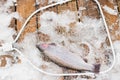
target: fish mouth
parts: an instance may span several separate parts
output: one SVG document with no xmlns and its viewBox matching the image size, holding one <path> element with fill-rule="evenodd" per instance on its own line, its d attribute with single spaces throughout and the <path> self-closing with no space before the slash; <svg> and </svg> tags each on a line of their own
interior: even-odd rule
<svg viewBox="0 0 120 80">
<path fill-rule="evenodd" d="M 49 44 L 43 43 L 41 44 L 37 44 L 36 47 L 42 52 L 49 47 Z"/>
</svg>

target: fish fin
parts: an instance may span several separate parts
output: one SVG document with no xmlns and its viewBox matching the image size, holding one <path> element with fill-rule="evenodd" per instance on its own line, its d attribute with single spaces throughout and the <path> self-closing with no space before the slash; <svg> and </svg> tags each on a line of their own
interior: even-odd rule
<svg viewBox="0 0 120 80">
<path fill-rule="evenodd" d="M 95 73 L 99 73 L 101 64 L 94 64 L 94 71 Z"/>
<path fill-rule="evenodd" d="M 50 43 L 50 45 L 52 45 L 56 46 L 56 44 L 54 43 Z"/>
</svg>

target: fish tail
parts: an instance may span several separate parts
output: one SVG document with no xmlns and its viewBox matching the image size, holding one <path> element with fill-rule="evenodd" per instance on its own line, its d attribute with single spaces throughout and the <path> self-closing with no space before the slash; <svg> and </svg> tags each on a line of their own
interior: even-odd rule
<svg viewBox="0 0 120 80">
<path fill-rule="evenodd" d="M 100 66 L 102 65 L 98 64 L 94 64 L 94 71 L 95 73 L 99 73 L 100 71 Z"/>
</svg>

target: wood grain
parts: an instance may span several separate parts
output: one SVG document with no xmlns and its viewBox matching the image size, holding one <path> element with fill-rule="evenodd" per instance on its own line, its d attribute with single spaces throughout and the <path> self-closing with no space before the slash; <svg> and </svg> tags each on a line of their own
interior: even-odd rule
<svg viewBox="0 0 120 80">
<path fill-rule="evenodd" d="M 120 36 L 115 34 L 119 27 L 119 22 L 118 18 L 119 20 L 119 15 L 114 15 L 110 14 L 105 11 L 104 12 L 104 8 L 103 11 L 107 22 L 107 24 L 109 27 L 110 32 L 112 37 L 114 37 L 112 39 L 113 41 L 120 40 Z M 114 3 L 112 3 L 108 0 L 103 0 L 105 1 L 101 0 L 100 1 L 101 6 L 104 6 L 105 5 L 113 9 L 115 8 L 113 7 L 118 5 L 116 3 L 118 2 L 114 1 Z M 111 31 L 111 29 L 112 29 L 112 30 Z"/>
<path fill-rule="evenodd" d="M 76 4 L 76 0 L 74 0 L 65 4 L 59 5 L 58 6 L 58 12 L 61 12 L 65 10 L 77 11 Z"/>
<path fill-rule="evenodd" d="M 21 28 L 23 24 L 27 18 L 31 13 L 35 11 L 35 0 L 18 0 L 17 4 L 18 4 L 17 6 L 17 10 L 22 18 L 22 20 L 21 21 L 17 21 L 17 30 L 19 31 Z M 22 40 L 26 34 L 27 33 L 36 31 L 36 17 L 34 16 L 29 22 L 26 27 L 19 40 Z"/>
</svg>

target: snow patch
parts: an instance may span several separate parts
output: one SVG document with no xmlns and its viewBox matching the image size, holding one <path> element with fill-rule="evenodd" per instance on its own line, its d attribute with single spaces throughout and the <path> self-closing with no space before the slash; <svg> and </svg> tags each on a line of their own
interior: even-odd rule
<svg viewBox="0 0 120 80">
<path fill-rule="evenodd" d="M 56 37 L 62 38 L 58 40 L 60 41 L 61 39 L 65 39 L 65 37 L 60 35 L 57 35 L 55 31 L 56 28 L 59 27 L 65 28 L 66 32 L 69 31 L 70 27 L 69 26 L 70 23 L 74 23 L 76 20 L 76 14 L 74 12 L 70 11 L 63 11 L 62 13 L 58 14 L 57 14 L 54 12 L 47 12 L 49 11 L 45 12 L 40 16 L 40 23 L 41 25 L 40 30 L 41 32 L 50 36 L 51 41 L 56 42 L 58 38 Z"/>
<path fill-rule="evenodd" d="M 48 0 L 48 4 L 55 2 L 61 2 L 66 0 Z"/>
<path fill-rule="evenodd" d="M 20 64 L 16 64 L 8 68 L 0 68 L 0 76 L 1 80 L 36 80 L 40 79 L 41 76 L 40 73 L 32 68 L 31 65 L 30 66 L 24 58 L 20 58 L 22 59 L 22 63 Z"/>
<path fill-rule="evenodd" d="M 117 15 L 118 14 L 117 10 L 111 8 L 106 5 L 104 5 L 103 8 L 106 12 L 112 15 Z"/>
</svg>

